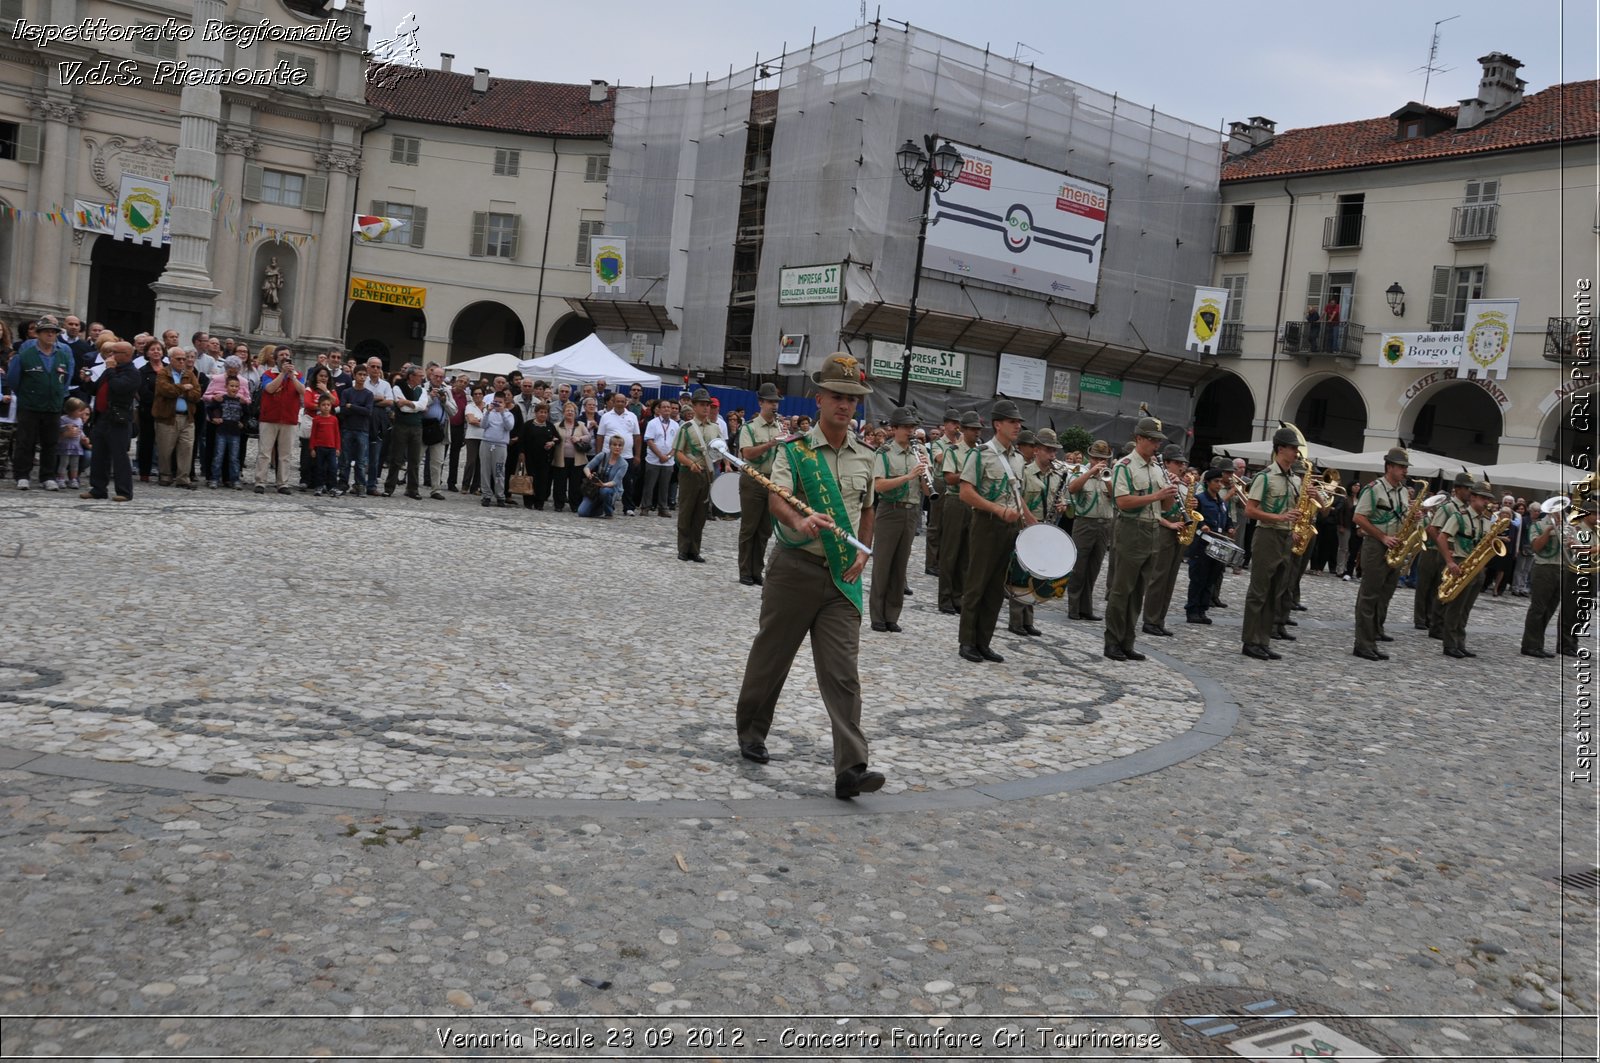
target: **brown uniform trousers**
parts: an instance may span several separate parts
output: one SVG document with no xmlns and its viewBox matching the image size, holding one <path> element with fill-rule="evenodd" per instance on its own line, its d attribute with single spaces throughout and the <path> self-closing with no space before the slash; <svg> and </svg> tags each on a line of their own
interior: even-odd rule
<svg viewBox="0 0 1600 1063">
<path fill-rule="evenodd" d="M 1291 537 L 1285 524 L 1282 531 L 1259 523 L 1252 542 L 1251 576 L 1246 601 L 1242 640 L 1245 645 L 1267 646 L 1273 633 L 1288 617 L 1288 590 L 1291 563 L 1298 560 L 1291 553 Z"/>
<path fill-rule="evenodd" d="M 834 775 L 868 762 L 868 744 L 860 727 L 862 699 L 857 665 L 861 616 L 853 605 L 835 586 L 824 559 L 805 551 L 780 547 L 774 553 L 763 591 L 758 633 L 751 646 L 736 707 L 737 736 L 741 745 L 766 742 L 779 698 L 802 641 L 809 634 L 820 693 L 832 724 Z"/>
<path fill-rule="evenodd" d="M 740 491 L 741 523 L 738 543 L 739 571 L 740 577 L 760 581 L 763 577 L 764 555 L 772 533 L 772 524 L 768 507 L 768 491 L 750 477 L 741 473 Z"/>
<path fill-rule="evenodd" d="M 1011 524 L 986 512 L 972 511 L 969 525 L 967 576 L 961 604 L 959 645 L 986 648 L 990 646 L 997 623 L 1000 605 L 1004 597 L 1004 580 L 1021 524 Z"/>
<path fill-rule="evenodd" d="M 1472 609 L 1485 581 L 1486 573 L 1480 572 L 1452 601 L 1443 605 L 1442 610 L 1443 640 L 1445 649 L 1465 649 L 1466 626 Z"/>
<path fill-rule="evenodd" d="M 1075 564 L 1068 585 L 1067 612 L 1070 619 L 1087 618 L 1094 615 L 1094 588 L 1107 553 L 1111 550 L 1112 520 L 1108 518 L 1077 517 L 1071 534 L 1077 551 Z"/>
<path fill-rule="evenodd" d="M 1178 543 L 1176 531 L 1158 526 L 1156 555 L 1143 603 L 1143 623 L 1164 627 L 1185 551 Z"/>
<path fill-rule="evenodd" d="M 1543 652 L 1544 635 L 1550 621 L 1560 606 L 1564 621 L 1558 633 L 1558 648 L 1564 651 L 1575 650 L 1576 640 L 1570 629 L 1561 586 L 1562 564 L 1534 564 L 1530 581 L 1530 597 L 1520 649 L 1525 653 Z"/>
<path fill-rule="evenodd" d="M 695 556 L 700 554 L 704 527 L 709 515 L 709 473 L 696 473 L 680 465 L 679 472 L 678 528 L 678 551 L 681 556 Z"/>
<path fill-rule="evenodd" d="M 944 609 L 962 607 L 968 562 L 968 541 L 970 508 L 959 498 L 959 488 L 947 488 L 943 500 L 941 520 L 939 579 L 939 608 Z"/>
<path fill-rule="evenodd" d="M 1109 578 L 1105 622 L 1104 645 L 1107 650 L 1116 647 L 1125 651 L 1135 649 L 1135 627 L 1153 569 L 1157 550 L 1156 535 L 1164 530 L 1155 521 L 1142 521 L 1129 517 L 1119 517 L 1115 519 L 1114 548 L 1118 560 L 1116 568 Z"/>
<path fill-rule="evenodd" d="M 928 506 L 925 533 L 924 574 L 934 574 L 939 571 L 940 551 L 940 532 L 942 525 L 943 493 L 930 497 Z"/>
<path fill-rule="evenodd" d="M 901 614 L 907 582 L 907 569 L 914 542 L 918 503 L 881 502 L 878 507 L 874 528 L 869 603 L 870 619 L 873 624 L 897 623 Z"/>
<path fill-rule="evenodd" d="M 1388 551 L 1381 540 L 1367 535 L 1362 542 L 1360 554 L 1362 573 L 1356 603 L 1355 630 L 1355 649 L 1359 651 L 1377 651 L 1377 637 L 1386 634 L 1385 626 L 1388 608 L 1399 579 L 1399 572 L 1389 567 L 1386 557 Z"/>
<path fill-rule="evenodd" d="M 1418 627 L 1425 627 L 1431 637 L 1442 638 L 1443 609 L 1437 599 L 1437 592 L 1444 569 L 1441 556 L 1436 549 L 1428 548 L 1418 557 L 1417 574 L 1414 595 L 1414 624 Z"/>
</svg>

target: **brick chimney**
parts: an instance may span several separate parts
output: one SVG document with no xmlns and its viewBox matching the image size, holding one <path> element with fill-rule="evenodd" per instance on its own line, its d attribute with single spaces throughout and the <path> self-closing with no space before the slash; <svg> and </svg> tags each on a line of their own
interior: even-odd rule
<svg viewBox="0 0 1600 1063">
<path fill-rule="evenodd" d="M 1236 121 L 1229 124 L 1227 151 L 1230 156 L 1238 156 L 1266 145 L 1275 137 L 1275 121 L 1261 116 L 1252 116 L 1246 121 Z"/>
<path fill-rule="evenodd" d="M 1456 129 L 1460 130 L 1471 129 L 1509 110 L 1522 102 L 1525 81 L 1516 75 L 1523 63 L 1506 53 L 1493 52 L 1478 59 L 1483 68 L 1483 74 L 1475 97 L 1460 100 Z"/>
<path fill-rule="evenodd" d="M 452 68 L 452 62 L 455 57 L 453 53 L 446 53 L 440 52 L 440 71 L 443 73 L 450 73 Z"/>
<path fill-rule="evenodd" d="M 489 86 L 489 70 L 486 68 L 475 68 L 474 73 L 472 87 L 472 91 L 478 94 L 482 94 L 486 93 Z"/>
</svg>

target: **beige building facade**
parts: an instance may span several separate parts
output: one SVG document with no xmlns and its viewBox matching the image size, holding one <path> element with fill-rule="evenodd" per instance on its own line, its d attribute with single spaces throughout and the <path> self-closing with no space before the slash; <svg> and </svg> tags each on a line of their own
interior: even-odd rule
<svg viewBox="0 0 1600 1063">
<path fill-rule="evenodd" d="M 603 82 L 567 85 L 494 78 L 486 71 L 453 73 L 447 56 L 441 70 L 416 70 L 372 90 L 368 98 L 385 112 L 385 121 L 366 135 L 359 208 L 402 223 L 374 242 L 358 240 L 352 254 L 346 337 L 352 350 L 398 364 L 407 360 L 453 363 L 500 351 L 526 358 L 568 346 L 593 331 L 566 301 L 590 295 L 589 237 L 603 231 L 612 110 L 611 91 Z"/>
<path fill-rule="evenodd" d="M 1457 108 L 1435 109 L 1412 103 L 1385 118 L 1276 134 L 1265 118 L 1236 123 L 1221 186 L 1223 207 L 1212 283 L 1230 293 L 1215 366 L 1221 374 L 1197 396 L 1196 443 L 1207 445 L 1267 436 L 1280 420 L 1295 422 L 1313 441 L 1354 451 L 1382 450 L 1397 442 L 1458 459 L 1470 467 L 1571 455 L 1559 438 L 1575 393 L 1591 391 L 1593 372 L 1577 361 L 1575 296 L 1584 279 L 1593 283 L 1596 257 L 1595 83 L 1567 84 L 1524 97 L 1515 59 L 1496 53 L 1485 57 L 1479 93 Z M 1520 299 L 1509 371 L 1504 379 L 1490 379 L 1480 371 L 1390 367 L 1380 355 L 1391 334 L 1460 331 L 1469 299 Z"/>
<path fill-rule="evenodd" d="M 342 296 L 363 133 L 380 115 L 365 102 L 367 33 L 360 0 L 336 10 L 316 2 L 270 0 L 102 2 L 98 0 L 5 0 L 0 7 L 0 211 L 0 312 L 10 321 L 44 312 L 76 313 L 126 334 L 166 325 L 157 319 L 155 285 L 169 266 L 170 248 L 150 235 L 147 242 L 120 240 L 105 228 L 116 212 L 124 176 L 172 180 L 183 150 L 198 151 L 188 162 L 214 171 L 208 214 L 168 202 L 176 226 L 207 238 L 204 267 L 209 281 L 200 326 L 219 334 L 314 348 L 341 342 Z M 204 144 L 186 144 L 181 133 L 195 94 L 184 86 L 201 64 L 186 65 L 207 33 L 220 51 L 220 109 L 200 127 L 215 132 Z M 263 286 L 276 269 L 277 315 L 264 315 Z M 41 34 L 64 26 L 69 34 L 46 41 Z"/>
</svg>

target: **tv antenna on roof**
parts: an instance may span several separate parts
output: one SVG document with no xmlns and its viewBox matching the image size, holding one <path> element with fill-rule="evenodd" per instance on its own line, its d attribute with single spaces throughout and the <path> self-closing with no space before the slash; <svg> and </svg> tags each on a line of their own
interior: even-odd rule
<svg viewBox="0 0 1600 1063">
<path fill-rule="evenodd" d="M 1459 14 L 1435 22 L 1431 39 L 1430 51 L 1427 63 L 1422 68 L 1417 68 L 1412 72 L 1425 72 L 1425 84 L 1421 102 L 1426 103 L 1427 94 L 1432 74 L 1449 72 L 1452 68 L 1436 66 L 1441 36 L 1440 27 L 1445 23 L 1461 17 Z"/>
</svg>

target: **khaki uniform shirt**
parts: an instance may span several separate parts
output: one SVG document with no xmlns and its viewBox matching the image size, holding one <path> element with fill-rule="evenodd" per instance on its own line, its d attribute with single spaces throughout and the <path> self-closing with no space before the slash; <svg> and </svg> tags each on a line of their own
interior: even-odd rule
<svg viewBox="0 0 1600 1063">
<path fill-rule="evenodd" d="M 896 443 L 892 442 L 878 452 L 874 462 L 875 476 L 890 479 L 906 475 L 917 465 L 917 459 L 914 449 L 909 447 L 903 449 Z M 893 503 L 908 503 L 920 500 L 921 494 L 918 477 L 880 494 L 878 500 Z"/>
<path fill-rule="evenodd" d="M 1398 532 L 1410 505 L 1410 492 L 1406 486 L 1391 487 L 1385 479 L 1380 478 L 1371 482 L 1361 491 L 1354 511 L 1355 515 L 1364 516 L 1383 533 L 1392 535 Z"/>
<path fill-rule="evenodd" d="M 1487 532 L 1491 522 L 1488 517 L 1474 514 L 1469 507 L 1461 507 L 1448 518 L 1442 527 L 1445 534 L 1450 540 L 1454 555 L 1459 560 L 1470 553 Z"/>
<path fill-rule="evenodd" d="M 1158 461 L 1146 461 L 1135 451 L 1113 465 L 1112 489 L 1113 499 L 1155 493 L 1163 489 L 1166 484 L 1165 472 Z M 1121 509 L 1114 504 L 1111 511 L 1125 518 L 1156 524 L 1160 515 L 1161 503 L 1152 502 L 1130 509 Z"/>
<path fill-rule="evenodd" d="M 1425 535 L 1426 551 L 1437 552 L 1432 533 L 1434 529 L 1442 529 L 1450 519 L 1463 511 L 1465 506 L 1452 495 L 1436 508 L 1427 523 L 1428 534 Z"/>
<path fill-rule="evenodd" d="M 1280 514 L 1294 508 L 1298 504 L 1301 488 L 1301 479 L 1290 472 L 1286 472 L 1274 462 L 1258 473 L 1251 482 L 1247 498 L 1254 499 L 1263 511 L 1274 514 Z M 1257 524 L 1258 532 L 1263 530 L 1287 534 L 1292 531 L 1292 525 L 1263 522 Z"/>
<path fill-rule="evenodd" d="M 737 448 L 760 446 L 780 438 L 780 424 L 775 417 L 770 425 L 758 416 L 742 426 L 739 433 Z M 748 462 L 752 469 L 769 477 L 775 463 L 778 447 L 773 447 L 760 457 Z M 742 456 L 736 448 L 735 456 Z"/>
<path fill-rule="evenodd" d="M 1051 470 L 1041 469 L 1036 462 L 1028 465 L 1024 473 L 1023 486 L 1023 494 L 1026 505 L 1035 518 L 1042 521 L 1049 521 L 1054 517 L 1045 512 L 1054 493 L 1060 487 L 1060 476 Z"/>
<path fill-rule="evenodd" d="M 678 434 L 676 445 L 677 452 L 686 455 L 691 459 L 700 463 L 708 472 L 714 459 L 709 450 L 709 446 L 713 440 L 720 438 L 718 427 L 714 422 L 701 422 L 697 418 L 683 423 Z"/>
<path fill-rule="evenodd" d="M 1529 534 L 1530 549 L 1534 540 L 1554 528 L 1553 532 L 1543 549 L 1533 549 L 1534 565 L 1560 565 L 1563 561 L 1563 546 L 1565 545 L 1564 522 L 1555 517 L 1542 517 L 1532 525 Z"/>
<path fill-rule="evenodd" d="M 863 514 L 870 510 L 876 499 L 874 487 L 874 451 L 848 432 L 844 447 L 837 450 L 827 443 L 821 428 L 816 426 L 803 436 L 803 440 L 816 451 L 818 457 L 833 473 L 850 519 L 852 533 L 859 533 Z M 776 456 L 771 478 L 776 485 L 787 490 L 808 504 L 813 504 L 796 488 L 789 462 L 787 446 L 775 448 Z M 803 550 L 819 557 L 826 557 L 820 538 L 803 539 L 781 522 L 775 522 L 774 532 L 783 546 Z"/>
<path fill-rule="evenodd" d="M 1020 489 L 1023 473 L 1023 459 L 1018 449 L 1000 450 L 997 444 L 992 441 L 969 450 L 961 474 L 961 481 L 972 485 L 985 500 L 1011 506 L 1013 499 L 1011 484 L 1015 482 Z"/>
<path fill-rule="evenodd" d="M 1073 493 L 1072 497 L 1076 518 L 1107 519 L 1115 515 L 1115 508 L 1111 500 L 1110 489 L 1096 474 L 1091 476 L 1085 481 L 1081 490 Z"/>
<path fill-rule="evenodd" d="M 945 443 L 943 460 L 938 470 L 939 474 L 938 479 L 943 483 L 943 474 L 952 473 L 960 476 L 964 469 L 968 456 L 975 447 L 968 445 L 963 438 L 954 443 Z"/>
</svg>

